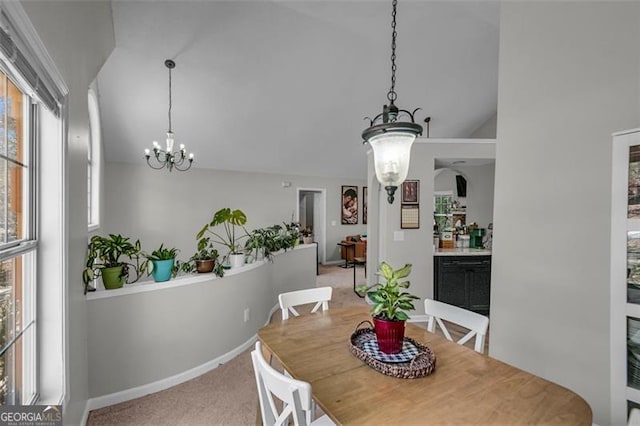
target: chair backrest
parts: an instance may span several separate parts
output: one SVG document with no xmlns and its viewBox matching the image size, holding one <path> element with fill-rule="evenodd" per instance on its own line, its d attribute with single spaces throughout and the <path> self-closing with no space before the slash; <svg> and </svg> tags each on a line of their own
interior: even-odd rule
<svg viewBox="0 0 640 426">
<path fill-rule="evenodd" d="M 271 367 L 264 357 L 262 351 L 261 344 L 258 340 L 251 354 L 258 392 L 262 420 L 262 424 L 272 426 L 287 425 L 291 417 L 295 425 L 305 426 L 311 423 L 311 385 L 306 382 L 297 380 L 286 376 Z M 276 403 L 274 396 L 283 403 Z"/>
<path fill-rule="evenodd" d="M 282 311 L 282 319 L 285 320 L 289 318 L 289 311 L 295 316 L 301 315 L 295 310 L 294 306 L 313 303 L 317 303 L 310 312 L 315 313 L 322 305 L 322 310 L 324 311 L 329 309 L 329 302 L 332 296 L 332 287 L 321 287 L 279 294 L 279 304 Z"/>
<path fill-rule="evenodd" d="M 489 320 L 486 316 L 455 306 L 434 300 L 430 299 L 425 299 L 425 311 L 429 318 L 427 327 L 427 331 L 434 332 L 437 323 L 448 340 L 453 341 L 449 332 L 442 320 L 454 323 L 470 330 L 467 334 L 457 341 L 460 345 L 465 343 L 475 336 L 475 351 L 483 353 L 484 349 L 484 340 L 488 328 Z"/>
</svg>

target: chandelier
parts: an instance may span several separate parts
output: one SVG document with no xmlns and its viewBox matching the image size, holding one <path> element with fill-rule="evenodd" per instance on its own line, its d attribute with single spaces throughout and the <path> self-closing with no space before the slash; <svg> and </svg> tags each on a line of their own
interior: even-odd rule
<svg viewBox="0 0 640 426">
<path fill-rule="evenodd" d="M 193 163 L 194 157 L 194 153 L 189 153 L 188 158 L 186 155 L 186 149 L 184 144 L 180 144 L 178 151 L 173 151 L 174 143 L 174 135 L 171 124 L 172 94 L 172 88 L 171 71 L 176 65 L 173 60 L 167 59 L 164 63 L 169 71 L 169 108 L 168 112 L 169 128 L 167 133 L 166 144 L 165 148 L 161 147 L 157 141 L 153 141 L 152 153 L 148 148 L 145 151 L 145 157 L 148 165 L 152 168 L 158 170 L 166 167 L 170 172 L 174 169 L 181 171 L 185 171 L 189 169 Z"/>
<path fill-rule="evenodd" d="M 397 97 L 395 90 L 396 54 L 396 40 L 397 36 L 396 25 L 397 0 L 393 0 L 392 25 L 391 86 L 387 96 L 390 105 L 384 105 L 383 112 L 374 118 L 366 117 L 365 119 L 370 121 L 370 126 L 362 132 L 363 143 L 369 143 L 373 150 L 375 171 L 377 179 L 384 187 L 387 193 L 387 200 L 390 205 L 394 200 L 394 194 L 399 185 L 406 179 L 409 167 L 411 147 L 416 137 L 422 134 L 423 128 L 414 121 L 414 114 L 421 108 L 417 108 L 412 112 L 398 108 L 395 104 Z M 410 119 L 410 121 L 398 121 L 402 117 Z"/>
</svg>

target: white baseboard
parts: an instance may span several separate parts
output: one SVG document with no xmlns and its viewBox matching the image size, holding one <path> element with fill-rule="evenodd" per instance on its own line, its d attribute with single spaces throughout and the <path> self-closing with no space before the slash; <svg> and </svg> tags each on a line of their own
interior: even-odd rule
<svg viewBox="0 0 640 426">
<path fill-rule="evenodd" d="M 144 385 L 121 391 L 97 397 L 88 399 L 85 408 L 83 415 L 82 424 L 86 425 L 90 411 L 123 402 L 167 389 L 197 377 L 210 371 L 231 360 L 252 346 L 258 338 L 256 334 L 239 346 L 224 354 L 212 360 L 193 368 L 173 376 Z M 265 325 L 269 323 L 272 315 L 279 309 L 278 304 L 271 309 Z"/>
<path fill-rule="evenodd" d="M 85 405 L 85 406 L 81 420 L 81 425 L 86 426 L 86 425 L 88 421 L 89 413 L 89 399 Z"/>
</svg>

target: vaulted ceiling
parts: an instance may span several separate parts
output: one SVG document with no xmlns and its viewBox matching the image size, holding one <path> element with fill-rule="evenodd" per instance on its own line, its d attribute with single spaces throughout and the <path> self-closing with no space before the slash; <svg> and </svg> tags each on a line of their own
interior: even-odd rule
<svg viewBox="0 0 640 426">
<path fill-rule="evenodd" d="M 116 48 L 98 75 L 106 161 L 143 163 L 143 150 L 156 140 L 163 145 L 168 124 L 168 72 L 163 60 L 174 59 L 172 124 L 177 143 L 184 143 L 196 156 L 194 167 L 318 176 L 362 178 L 366 175 L 366 147 L 361 142 L 361 132 L 368 124 L 362 118 L 380 113 L 390 86 L 391 1 L 283 1 L 261 0 L 235 1 L 112 1 Z M 497 104 L 499 6 L 496 2 L 426 1 L 400 1 L 398 6 L 397 75 L 398 106 L 406 109 L 423 108 L 417 114 L 419 122 L 431 115 L 430 137 L 468 137 L 487 120 L 495 115 Z"/>
</svg>

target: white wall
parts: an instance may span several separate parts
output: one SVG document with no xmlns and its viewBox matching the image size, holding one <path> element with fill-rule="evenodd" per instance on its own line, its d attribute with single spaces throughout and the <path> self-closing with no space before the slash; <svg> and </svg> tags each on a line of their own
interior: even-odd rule
<svg viewBox="0 0 640 426">
<path fill-rule="evenodd" d="M 87 93 L 89 85 L 114 47 L 114 37 L 110 2 L 97 0 L 89 2 L 67 1 L 22 1 L 21 3 L 62 75 L 69 89 L 68 108 L 68 141 L 65 147 L 68 165 L 65 203 L 67 208 L 68 252 L 67 267 L 69 278 L 66 284 L 68 289 L 67 344 L 68 350 L 65 356 L 68 365 L 65 413 L 65 424 L 80 424 L 88 395 L 87 312 L 81 277 L 85 256 L 87 240 L 87 148 L 89 131 Z"/>
<path fill-rule="evenodd" d="M 435 158 L 465 158 L 490 159 L 495 157 L 495 144 L 493 140 L 470 139 L 456 140 L 419 138 L 412 147 L 410 168 L 407 179 L 420 179 L 420 229 L 400 229 L 400 216 L 401 193 L 397 192 L 396 200 L 391 205 L 387 203 L 385 191 L 379 192 L 380 185 L 377 183 L 372 165 L 373 157 L 369 158 L 370 203 L 369 212 L 369 246 L 367 260 L 370 265 L 378 265 L 383 259 L 395 267 L 400 267 L 407 263 L 414 265 L 409 279 L 411 283 L 410 291 L 422 298 L 433 298 L 433 212 L 434 168 Z M 403 232 L 404 241 L 394 241 L 394 232 Z M 369 285 L 373 284 L 376 278 L 375 274 L 368 274 Z"/>
<path fill-rule="evenodd" d="M 492 277 L 490 355 L 572 389 L 586 399 L 594 413 L 594 423 L 610 424 L 609 379 L 609 254 L 611 159 L 611 132 L 639 126 L 640 4 L 616 2 L 504 2 L 501 8 L 498 128 L 496 153 L 495 222 Z"/>
<path fill-rule="evenodd" d="M 486 121 L 477 129 L 472 133 L 471 138 L 495 139 L 497 130 L 497 113 L 496 113 Z"/>
<path fill-rule="evenodd" d="M 367 232 L 360 216 L 359 225 L 340 225 L 341 185 L 357 185 L 361 194 L 364 181 L 335 178 L 322 178 L 223 171 L 204 169 L 192 169 L 186 172 L 169 172 L 165 170 L 154 170 L 148 167 L 141 157 L 139 165 L 120 163 L 107 163 L 105 177 L 105 207 L 106 228 L 100 232 L 119 233 L 141 241 L 145 250 L 151 251 L 159 247 L 161 243 L 181 249 L 180 258 L 187 259 L 195 252 L 196 246 L 195 236 L 205 223 L 210 222 L 214 212 L 223 207 L 238 208 L 246 213 L 248 230 L 291 221 L 298 204 L 296 188 L 325 188 L 327 200 L 327 261 L 340 260 L 340 253 L 337 243 L 347 235 Z M 283 181 L 291 182 L 291 186 L 286 188 L 281 185 Z M 226 254 L 225 248 L 219 248 L 220 254 Z"/>
</svg>

